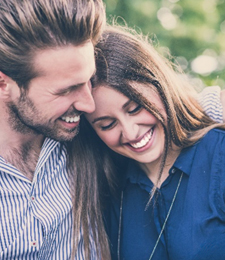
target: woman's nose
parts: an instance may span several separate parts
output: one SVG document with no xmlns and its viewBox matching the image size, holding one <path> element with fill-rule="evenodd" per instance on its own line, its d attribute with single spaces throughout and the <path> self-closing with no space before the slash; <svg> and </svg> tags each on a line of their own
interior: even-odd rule
<svg viewBox="0 0 225 260">
<path fill-rule="evenodd" d="M 134 140 L 138 138 L 139 126 L 134 122 L 129 122 L 124 123 L 122 127 L 121 134 L 122 142 L 129 142 Z"/>
</svg>

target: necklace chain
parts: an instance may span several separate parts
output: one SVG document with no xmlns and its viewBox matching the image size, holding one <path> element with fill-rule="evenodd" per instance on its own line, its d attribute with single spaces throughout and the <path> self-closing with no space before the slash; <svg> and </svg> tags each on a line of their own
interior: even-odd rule
<svg viewBox="0 0 225 260">
<path fill-rule="evenodd" d="M 151 260 L 153 256 L 159 242 L 166 225 L 167 221 L 169 217 L 173 206 L 179 189 L 183 175 L 183 171 L 179 179 L 178 184 L 173 197 L 171 204 L 166 217 L 159 235 L 154 247 L 149 258 L 149 260 Z M 120 251 L 121 239 L 122 221 L 123 202 L 123 197 L 124 195 L 122 190 L 121 194 L 120 207 L 119 222 L 118 233 L 117 250 L 117 254 L 118 260 L 120 260 Z"/>
</svg>

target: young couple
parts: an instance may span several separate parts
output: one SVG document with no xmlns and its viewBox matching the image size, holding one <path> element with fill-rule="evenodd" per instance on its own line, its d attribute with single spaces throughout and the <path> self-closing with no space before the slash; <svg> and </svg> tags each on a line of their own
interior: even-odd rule
<svg viewBox="0 0 225 260">
<path fill-rule="evenodd" d="M 224 126 L 208 117 L 198 103 L 195 92 L 154 50 L 152 46 L 135 36 L 115 27 L 106 29 L 96 49 L 96 65 L 94 54 L 94 48 L 105 26 L 105 11 L 101 0 L 9 0 L 0 2 L 0 191 L 0 259 L 93 259 L 111 259 L 101 212 L 105 212 L 105 222 L 113 259 L 186 259 L 210 257 L 219 260 L 223 254 L 224 214 L 224 151 Z M 221 121 L 222 111 L 221 107 L 212 114 Z M 213 96 L 207 94 L 204 103 L 214 101 Z M 91 79 L 97 67 L 97 71 L 93 79 L 93 91 L 91 84 Z"/>
</svg>

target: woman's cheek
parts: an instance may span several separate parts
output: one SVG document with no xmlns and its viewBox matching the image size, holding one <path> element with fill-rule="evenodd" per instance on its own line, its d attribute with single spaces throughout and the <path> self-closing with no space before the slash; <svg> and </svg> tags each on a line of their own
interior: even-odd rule
<svg viewBox="0 0 225 260">
<path fill-rule="evenodd" d="M 99 134 L 97 133 L 104 143 L 108 146 L 110 147 L 114 147 L 114 146 L 118 145 L 119 141 L 119 136 L 116 134 L 112 132 L 114 131 L 107 131 L 109 132 L 99 133 Z"/>
</svg>

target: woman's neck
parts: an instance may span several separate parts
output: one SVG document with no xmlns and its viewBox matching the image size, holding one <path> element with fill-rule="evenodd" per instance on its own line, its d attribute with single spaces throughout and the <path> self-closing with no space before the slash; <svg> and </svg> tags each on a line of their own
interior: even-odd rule
<svg viewBox="0 0 225 260">
<path fill-rule="evenodd" d="M 162 173 L 160 180 L 158 179 L 159 177 L 160 169 L 162 158 L 162 156 L 157 160 L 153 162 L 147 163 L 139 163 L 139 165 L 141 168 L 146 174 L 149 179 L 159 188 L 169 175 L 169 171 L 170 169 L 173 165 L 179 155 L 182 149 L 174 145 L 168 151 L 166 160 L 163 168 Z"/>
</svg>

